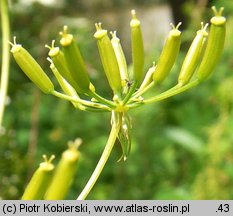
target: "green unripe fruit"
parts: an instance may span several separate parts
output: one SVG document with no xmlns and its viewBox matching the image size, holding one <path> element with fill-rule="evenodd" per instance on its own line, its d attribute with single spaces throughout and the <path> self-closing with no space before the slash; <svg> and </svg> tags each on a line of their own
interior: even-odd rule
<svg viewBox="0 0 233 216">
<path fill-rule="evenodd" d="M 132 55 L 133 67 L 134 79 L 135 83 L 139 83 L 142 81 L 144 74 L 144 50 L 142 33 L 140 23 L 141 22 L 137 19 L 135 10 L 133 10 L 131 11 L 132 15 L 132 19 L 130 23 L 131 31 L 131 39 Z"/>
<path fill-rule="evenodd" d="M 209 37 L 208 38 L 206 50 L 204 54 L 203 59 L 199 68 L 197 72 L 197 77 L 199 81 L 203 81 L 207 79 L 212 73 L 218 62 L 221 56 L 223 49 L 225 40 L 226 28 L 226 18 L 222 16 L 222 11 L 223 13 L 224 8 L 220 8 L 218 12 L 215 7 L 212 7 L 213 12 L 214 10 L 215 16 L 211 18 L 210 22 L 211 22 Z"/>
<path fill-rule="evenodd" d="M 77 92 L 81 93 L 82 91 L 75 81 L 74 80 L 70 72 L 66 63 L 65 57 L 63 53 L 60 49 L 59 47 L 54 47 L 55 40 L 52 41 L 52 45 L 51 47 L 47 45 L 45 46 L 50 49 L 49 53 L 48 54 L 52 60 L 53 62 L 53 63 L 59 72 L 66 80 L 69 84 L 73 86 L 73 87 Z"/>
<path fill-rule="evenodd" d="M 179 75 L 178 82 L 179 84 L 183 85 L 187 84 L 190 80 L 198 65 L 198 63 L 205 47 L 206 38 L 208 35 L 208 33 L 206 31 L 207 25 L 204 26 L 202 22 L 202 27 L 201 29 L 197 31 L 197 34 L 192 43 L 190 47 L 182 65 L 181 71 Z"/>
<path fill-rule="evenodd" d="M 113 92 L 117 94 L 121 92 L 122 87 L 121 82 L 120 71 L 115 53 L 112 45 L 107 33 L 107 30 L 102 29 L 101 24 L 102 23 L 98 23 L 97 25 L 96 23 L 96 30 L 97 30 L 94 35 L 94 36 L 97 40 L 97 44 L 100 56 L 104 71 L 110 86 L 113 91 Z"/>
<path fill-rule="evenodd" d="M 39 200 L 43 199 L 43 197 L 51 181 L 54 168 L 54 166 L 51 162 L 55 157 L 53 154 L 48 161 L 47 157 L 44 154 L 43 156 L 45 162 L 41 163 L 38 169 L 36 170 L 27 186 L 24 193 L 22 197 L 22 200 Z"/>
<path fill-rule="evenodd" d="M 79 88 L 82 92 L 82 93 L 86 93 L 90 91 L 90 82 L 86 66 L 83 59 L 79 49 L 76 43 L 72 34 L 68 34 L 67 31 L 67 26 L 64 26 L 64 31 L 59 34 L 62 36 L 60 43 L 62 45 L 65 58 L 68 68 L 73 79 L 76 83 Z"/>
<path fill-rule="evenodd" d="M 50 63 L 50 68 L 52 71 L 58 82 L 62 89 L 65 94 L 71 96 L 75 99 L 80 99 L 77 93 L 73 87 L 64 79 L 55 66 L 52 62 L 52 60 L 48 58 L 48 60 L 49 60 L 51 64 Z M 76 102 L 71 102 L 74 106 L 76 108 L 80 108 L 81 110 L 82 105 Z"/>
<path fill-rule="evenodd" d="M 22 47 L 22 45 L 18 44 L 16 44 L 16 39 L 14 36 L 14 43 L 15 44 L 11 43 L 12 46 L 11 51 L 16 62 L 22 70 L 33 83 L 45 93 L 47 94 L 53 91 L 54 90 L 54 86 L 50 79 L 49 78 L 40 66 L 36 61 L 30 54 L 27 50 Z"/>
<path fill-rule="evenodd" d="M 120 39 L 116 36 L 116 31 L 112 32 L 110 32 L 112 36 L 111 42 L 115 53 L 119 68 L 120 72 L 120 75 L 122 83 L 122 87 L 125 87 L 127 82 L 128 80 L 129 82 L 129 76 L 127 68 L 127 65 L 124 53 L 122 47 L 120 43 Z"/>
<path fill-rule="evenodd" d="M 172 68 L 175 62 L 179 52 L 181 40 L 181 33 L 178 29 L 181 24 L 180 22 L 176 27 L 171 24 L 173 29 L 170 31 L 165 43 L 164 47 L 161 54 L 158 62 L 153 75 L 153 79 L 156 83 L 160 83 L 161 82 L 165 79 Z"/>
<path fill-rule="evenodd" d="M 63 200 L 66 196 L 71 185 L 73 181 L 75 173 L 76 173 L 77 163 L 80 156 L 80 152 L 76 148 L 81 144 L 81 140 L 77 139 L 75 142 L 70 144 L 68 149 L 67 150 L 63 152 L 62 157 L 59 162 L 55 171 L 55 173 L 51 183 L 47 191 L 45 196 L 45 200 Z"/>
</svg>

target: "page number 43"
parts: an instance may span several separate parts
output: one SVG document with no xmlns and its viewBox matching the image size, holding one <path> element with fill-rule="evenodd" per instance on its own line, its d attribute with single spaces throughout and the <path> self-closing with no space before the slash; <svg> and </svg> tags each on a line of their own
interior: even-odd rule
<svg viewBox="0 0 233 216">
<path fill-rule="evenodd" d="M 229 212 L 230 208 L 229 209 L 229 204 L 221 204 L 217 207 L 219 208 L 215 211 L 218 212 Z"/>
</svg>

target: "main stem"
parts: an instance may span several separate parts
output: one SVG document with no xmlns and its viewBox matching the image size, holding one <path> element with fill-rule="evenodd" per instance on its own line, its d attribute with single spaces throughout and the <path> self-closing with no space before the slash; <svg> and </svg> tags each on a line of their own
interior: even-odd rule
<svg viewBox="0 0 233 216">
<path fill-rule="evenodd" d="M 98 163 L 96 167 L 89 180 L 85 186 L 83 190 L 78 197 L 77 200 L 84 200 L 88 195 L 96 182 L 102 171 L 109 157 L 115 142 L 120 128 L 120 125 L 118 121 L 117 122 L 113 122 L 112 125 L 111 131 L 106 145 L 104 150 Z M 115 113 L 116 115 L 118 114 L 116 113 Z"/>
<path fill-rule="evenodd" d="M 8 84 L 9 74 L 9 62 L 10 58 L 9 49 L 9 45 L 8 41 L 10 41 L 10 27 L 9 23 L 8 6 L 7 0 L 1 0 L 1 10 L 2 30 L 2 61 L 0 90 L 0 128 L 1 130 L 5 106 L 7 93 Z"/>
</svg>

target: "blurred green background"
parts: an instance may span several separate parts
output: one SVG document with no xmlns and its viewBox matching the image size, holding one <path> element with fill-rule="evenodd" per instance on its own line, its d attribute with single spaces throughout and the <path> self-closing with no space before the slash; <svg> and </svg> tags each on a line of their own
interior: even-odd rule
<svg viewBox="0 0 233 216">
<path fill-rule="evenodd" d="M 17 36 L 17 41 L 30 51 L 50 76 L 49 64 L 46 60 L 48 50 L 44 47 L 45 43 L 50 45 L 52 39 L 60 39 L 58 34 L 64 24 L 68 25 L 79 42 L 82 53 L 89 69 L 91 78 L 96 87 L 97 91 L 106 97 L 111 98 L 110 91 L 102 71 L 95 41 L 92 34 L 95 32 L 94 23 L 101 21 L 105 27 L 111 30 L 117 29 L 127 56 L 127 61 L 131 63 L 129 25 L 131 8 L 135 8 L 142 25 L 146 49 L 146 63 L 145 70 L 149 68 L 158 58 L 165 37 L 169 30 L 169 22 L 175 22 L 182 21 L 183 41 L 178 61 L 171 74 L 161 88 L 165 89 L 175 84 L 183 58 L 202 20 L 208 22 L 212 14 L 210 7 L 213 5 L 226 7 L 224 14 L 227 18 L 227 35 L 224 53 L 214 74 L 208 81 L 197 87 L 167 100 L 131 111 L 133 129 L 132 153 L 126 162 L 116 162 L 120 155 L 119 143 L 117 143 L 109 160 L 103 172 L 88 199 L 233 199 L 233 78 L 232 74 L 233 60 L 233 46 L 232 42 L 233 34 L 233 1 L 225 0 L 212 1 L 202 0 L 177 0 L 173 1 L 143 0 L 58 0 L 53 4 L 45 4 L 35 1 L 10 0 L 10 12 L 12 35 Z M 19 199 L 31 175 L 41 161 L 41 154 L 56 155 L 55 164 L 66 147 L 67 141 L 80 137 L 84 140 L 80 149 L 82 154 L 76 177 L 67 199 L 75 199 L 81 191 L 94 169 L 106 142 L 110 127 L 110 114 L 90 113 L 75 110 L 70 103 L 58 99 L 49 95 L 45 95 L 32 84 L 12 60 L 10 69 L 9 96 L 9 103 L 6 108 L 4 123 L 5 128 L 0 131 L 0 199 Z"/>
</svg>

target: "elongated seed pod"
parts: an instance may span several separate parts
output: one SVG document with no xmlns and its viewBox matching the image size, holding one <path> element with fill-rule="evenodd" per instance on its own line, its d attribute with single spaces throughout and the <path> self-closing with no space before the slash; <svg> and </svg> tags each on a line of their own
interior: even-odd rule
<svg viewBox="0 0 233 216">
<path fill-rule="evenodd" d="M 81 140 L 77 139 L 74 143 L 69 143 L 69 148 L 65 151 L 63 152 L 62 157 L 57 166 L 54 176 L 45 196 L 45 200 L 61 200 L 65 198 L 70 187 L 77 169 L 77 163 L 80 156 L 80 152 L 76 149 L 81 144 Z"/>
<path fill-rule="evenodd" d="M 105 73 L 110 86 L 114 93 L 120 93 L 121 89 L 121 82 L 120 71 L 115 53 L 112 45 L 107 33 L 107 30 L 102 29 L 101 24 L 101 23 L 96 24 L 96 30 L 97 30 L 94 35 L 94 36 L 97 40 L 97 44 L 100 56 L 104 70 Z"/>
<path fill-rule="evenodd" d="M 16 62 L 19 66 L 21 69 L 33 83 L 45 93 L 47 94 L 53 91 L 54 90 L 54 86 L 50 79 L 49 78 L 40 66 L 27 50 L 22 47 L 22 45 L 16 43 L 16 37 L 14 37 L 14 43 L 11 43 L 12 46 L 11 51 Z"/>
<path fill-rule="evenodd" d="M 207 23 L 204 27 L 203 23 L 201 23 L 202 27 L 199 31 L 198 29 L 196 36 L 193 41 L 189 49 L 182 65 L 181 71 L 178 78 L 178 82 L 180 85 L 184 85 L 188 83 L 190 80 L 197 67 L 201 56 L 205 47 L 204 43 L 206 42 L 206 38 L 208 35 L 209 34 L 205 31 L 208 25 Z"/>
<path fill-rule="evenodd" d="M 115 53 L 119 68 L 120 72 L 120 76 L 122 81 L 122 87 L 125 87 L 127 83 L 128 80 L 129 82 L 129 76 L 127 68 L 127 65 L 124 53 L 122 47 L 120 43 L 120 39 L 116 36 L 116 31 L 112 32 L 110 32 L 112 36 L 111 42 Z"/>
<path fill-rule="evenodd" d="M 67 26 L 64 26 L 64 31 L 59 34 L 62 36 L 60 43 L 62 45 L 65 58 L 67 65 L 73 79 L 76 83 L 81 91 L 84 93 L 88 92 L 91 90 L 89 88 L 90 82 L 86 66 L 83 59 L 79 49 L 76 43 L 72 34 L 68 34 L 67 31 Z"/>
<path fill-rule="evenodd" d="M 153 75 L 153 79 L 156 83 L 160 83 L 165 79 L 172 68 L 175 62 L 179 52 L 181 40 L 181 33 L 178 29 L 181 24 L 180 22 L 175 28 L 175 26 L 171 24 L 172 28 L 173 28 L 169 33 L 164 46 L 158 62 Z"/>
<path fill-rule="evenodd" d="M 57 69 L 53 63 L 51 59 L 47 59 L 49 60 L 51 64 L 50 63 L 50 68 L 52 71 L 58 82 L 65 94 L 66 94 L 73 97 L 74 99 L 78 99 L 80 98 L 75 90 L 62 76 Z M 76 108 L 82 108 L 82 105 L 76 102 L 71 102 L 74 106 Z"/>
<path fill-rule="evenodd" d="M 130 21 L 131 33 L 131 41 L 132 57 L 133 67 L 134 79 L 135 83 L 139 83 L 138 84 L 142 81 L 144 74 L 144 50 L 142 33 L 140 23 L 141 22 L 137 19 L 135 10 L 133 10 L 131 11 L 132 15 L 132 20 Z"/>
<path fill-rule="evenodd" d="M 54 47 L 55 40 L 52 41 L 52 45 L 51 47 L 47 45 L 45 47 L 49 48 L 50 49 L 48 54 L 51 58 L 53 62 L 53 63 L 57 69 L 70 85 L 72 85 L 75 90 L 80 93 L 82 93 L 82 91 L 75 81 L 74 80 L 67 66 L 65 58 L 63 53 L 60 49 L 59 47 Z"/>
<path fill-rule="evenodd" d="M 139 91 L 140 91 L 147 87 L 153 80 L 153 74 L 155 70 L 156 66 L 155 67 L 155 62 L 153 62 L 153 66 L 149 68 L 149 69 L 146 74 L 144 79 L 138 90 Z"/>
<path fill-rule="evenodd" d="M 45 162 L 41 163 L 39 167 L 35 172 L 32 177 L 29 183 L 26 188 L 24 193 L 22 197 L 22 200 L 38 200 L 43 199 L 43 197 L 51 181 L 52 176 L 54 168 L 54 165 L 51 163 L 52 161 L 55 157 L 53 154 L 48 161 L 46 155 L 43 155 Z"/>
<path fill-rule="evenodd" d="M 197 72 L 197 77 L 199 81 L 203 81 L 207 79 L 210 76 L 218 62 L 221 56 L 223 49 L 225 40 L 226 28 L 226 18 L 222 16 L 222 13 L 224 9 L 222 6 L 218 12 L 215 7 L 211 7 L 214 12 L 215 16 L 211 18 L 210 22 L 211 22 L 210 30 L 208 39 L 207 44 L 206 50 L 204 54 L 203 59 L 199 68 Z"/>
</svg>

